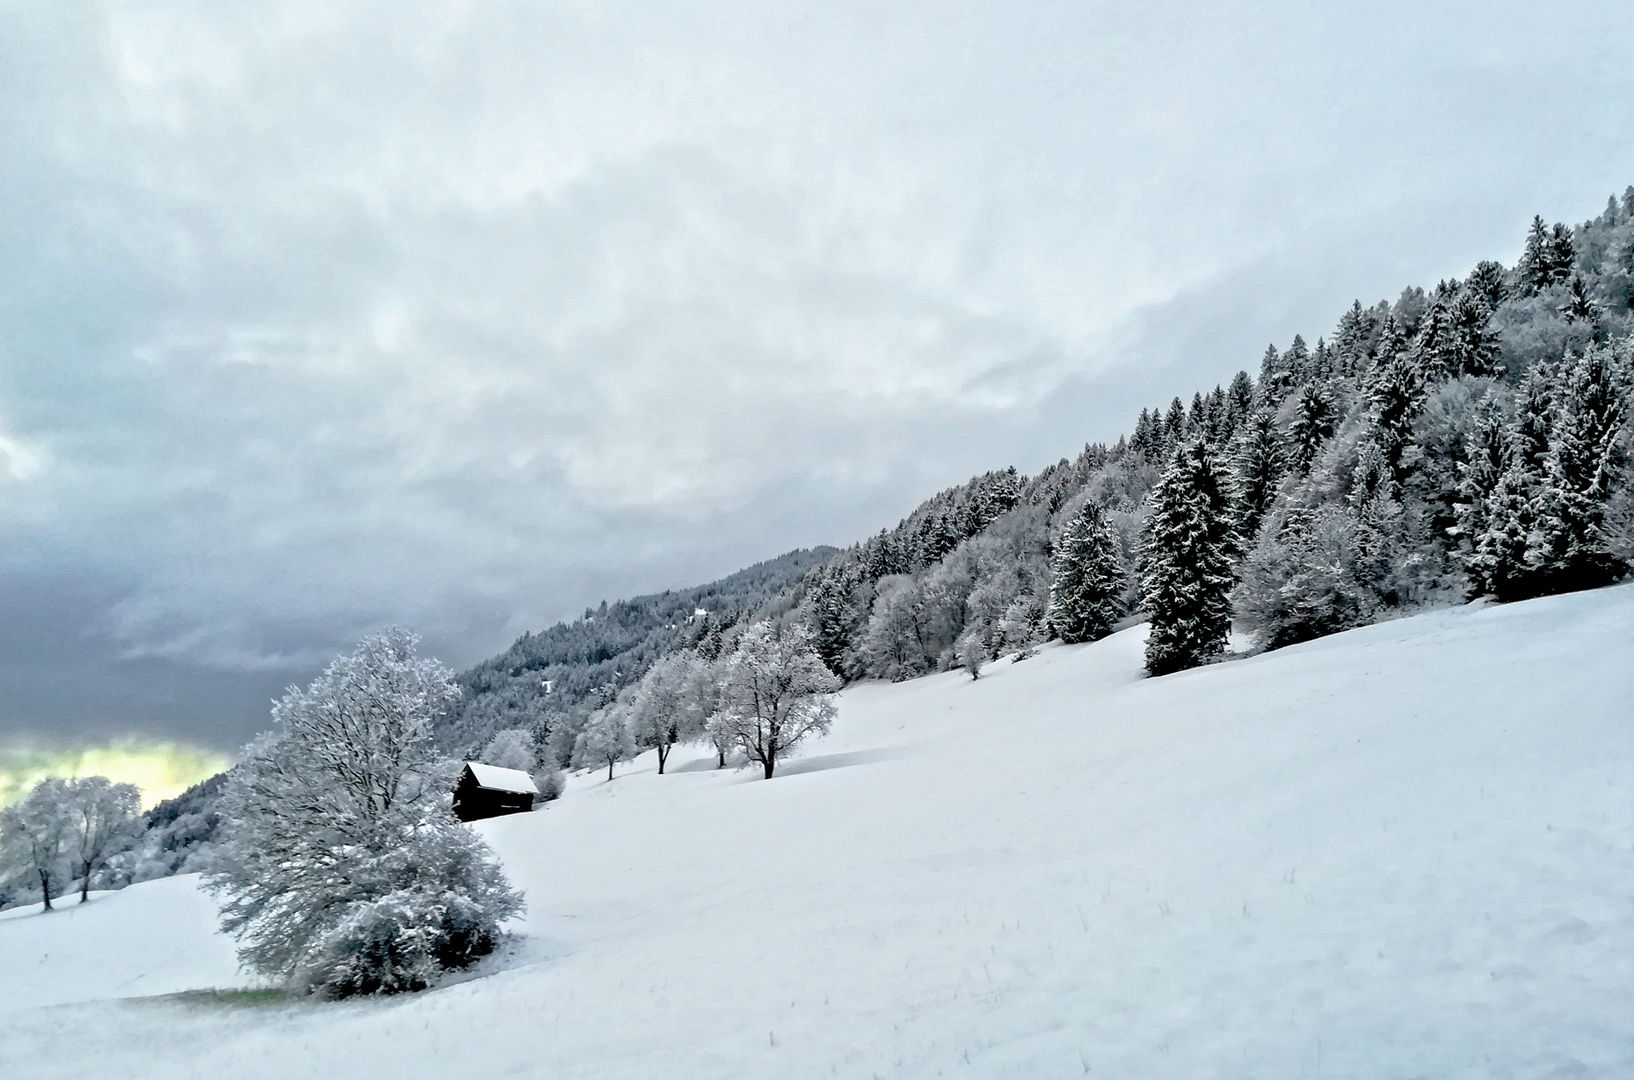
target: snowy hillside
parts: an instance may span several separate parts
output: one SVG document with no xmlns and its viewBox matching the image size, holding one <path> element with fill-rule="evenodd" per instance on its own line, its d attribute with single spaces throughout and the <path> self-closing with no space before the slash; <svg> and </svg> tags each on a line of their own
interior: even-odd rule
<svg viewBox="0 0 1634 1080">
<path fill-rule="evenodd" d="M 261 1005 L 197 996 L 108 1001 L 234 984 L 225 942 L 207 931 L 191 877 L 149 883 L 43 918 L 26 909 L 0 917 L 0 1077 L 103 1074 L 136 1077 L 939 1077 L 1630 1077 L 1634 1059 L 1634 587 L 1515 604 L 1440 611 L 1163 679 L 1139 679 L 1142 629 L 992 667 L 977 683 L 960 673 L 846 690 L 836 730 L 767 783 L 682 749 L 661 778 L 647 755 L 618 774 L 579 776 L 549 810 L 482 826 L 530 903 L 521 949 L 481 977 L 410 998 L 339 1005 Z"/>
</svg>

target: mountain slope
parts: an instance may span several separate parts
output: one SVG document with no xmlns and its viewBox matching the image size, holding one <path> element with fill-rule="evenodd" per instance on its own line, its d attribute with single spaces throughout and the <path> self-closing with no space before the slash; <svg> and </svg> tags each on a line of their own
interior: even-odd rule
<svg viewBox="0 0 1634 1080">
<path fill-rule="evenodd" d="M 1163 679 L 1139 679 L 1141 629 L 995 666 L 976 683 L 961 673 L 847 689 L 836 731 L 767 783 L 678 756 L 676 774 L 658 777 L 645 757 L 615 779 L 580 775 L 551 809 L 482 826 L 530 902 L 522 951 L 488 976 L 401 1001 L 246 1010 L 185 1001 L 119 1005 L 88 957 L 61 956 L 50 934 L 74 934 L 70 919 L 0 918 L 0 1075 L 59 1075 L 99 1068 L 133 1076 L 449 1075 L 728 1076 L 1625 1076 L 1634 1070 L 1634 663 L 1634 587 L 1515 604 L 1437 611 Z M 83 1003 L 45 1010 L 28 1007 L 41 981 L 84 984 Z M 220 941 L 164 928 L 176 953 L 214 955 Z M 150 884 L 98 901 L 132 903 Z"/>
</svg>

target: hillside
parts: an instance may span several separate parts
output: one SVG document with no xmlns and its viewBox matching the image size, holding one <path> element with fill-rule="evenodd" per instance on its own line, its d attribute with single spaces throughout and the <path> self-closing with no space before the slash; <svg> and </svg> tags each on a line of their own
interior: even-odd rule
<svg viewBox="0 0 1634 1080">
<path fill-rule="evenodd" d="M 1634 1072 L 1634 663 L 1634 586 L 1503 605 L 1443 609 L 1161 679 L 1140 678 L 1143 628 L 993 666 L 978 682 L 957 671 L 898 684 L 863 682 L 845 690 L 835 732 L 766 783 L 680 750 L 663 778 L 644 755 L 612 780 L 581 774 L 547 811 L 483 825 L 530 904 L 518 952 L 479 977 L 411 998 L 340 1005 L 256 1005 L 161 994 L 233 983 L 222 940 L 202 927 L 192 877 L 142 884 L 46 918 L 23 908 L 0 917 L 0 1074 L 9 1078 L 106 1073 L 135 1077 L 444 1077 L 448 1075 L 602 1077 L 1022 1076 L 1201 1077 L 1624 1077 Z"/>
<path fill-rule="evenodd" d="M 837 549 L 821 547 L 792 551 L 704 585 L 631 598 L 589 609 L 580 618 L 520 637 L 509 649 L 459 675 L 464 694 L 460 710 L 443 724 L 438 739 L 454 756 L 473 756 L 498 729 L 531 729 L 543 744 L 553 732 L 567 737 L 566 750 L 587 713 L 642 676 L 653 661 L 670 649 L 687 647 L 744 619 L 780 614 L 793 604 L 793 589 L 810 569 L 828 560 Z"/>
</svg>

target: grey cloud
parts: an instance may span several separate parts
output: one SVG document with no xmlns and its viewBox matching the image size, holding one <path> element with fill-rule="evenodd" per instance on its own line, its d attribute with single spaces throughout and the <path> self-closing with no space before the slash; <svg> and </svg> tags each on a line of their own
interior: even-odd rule
<svg viewBox="0 0 1634 1080">
<path fill-rule="evenodd" d="M 1090 439 L 1116 438 L 1137 408 L 1226 379 L 1271 341 L 1325 332 L 1353 295 L 1368 301 L 1513 251 L 1532 212 L 1585 216 L 1634 175 L 1620 4 L 1493 17 L 1486 5 L 1400 5 L 1342 14 L 1296 5 L 716 5 L 159 4 L 136 8 L 87 2 L 1 13 L 0 132 L 9 148 L 0 199 L 0 514 L 10 697 L 0 700 L 0 728 L 112 724 L 123 700 L 136 727 L 170 724 L 141 688 L 198 681 L 183 724 L 190 736 L 231 746 L 264 714 L 266 694 L 378 624 L 409 622 L 449 661 L 464 664 L 598 599 L 700 581 L 797 545 L 847 541 L 894 520 L 928 492 L 990 466 L 1038 467 Z M 85 665 L 111 674 L 101 697 L 40 692 Z M 43 582 L 80 581 L 71 603 Z"/>
</svg>

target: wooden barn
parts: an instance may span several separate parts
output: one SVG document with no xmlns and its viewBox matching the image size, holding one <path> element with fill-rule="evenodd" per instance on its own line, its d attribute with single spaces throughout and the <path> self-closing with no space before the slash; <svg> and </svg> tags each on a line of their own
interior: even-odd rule
<svg viewBox="0 0 1634 1080">
<path fill-rule="evenodd" d="M 453 811 L 460 820 L 466 822 L 514 813 L 531 811 L 538 791 L 532 779 L 526 772 L 467 761 L 453 794 Z"/>
</svg>

